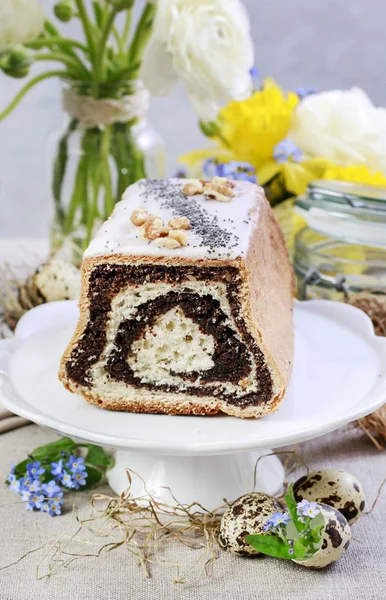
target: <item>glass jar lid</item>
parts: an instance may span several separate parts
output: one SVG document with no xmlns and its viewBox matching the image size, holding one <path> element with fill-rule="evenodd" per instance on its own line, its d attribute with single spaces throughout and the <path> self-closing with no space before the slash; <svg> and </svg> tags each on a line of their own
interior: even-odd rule
<svg viewBox="0 0 386 600">
<path fill-rule="evenodd" d="M 298 197 L 296 201 L 296 211 L 303 216 L 307 222 L 308 226 L 317 231 L 332 237 L 353 243 L 386 247 L 386 188 L 340 181 L 326 181 L 322 180 L 313 182 L 308 185 L 306 194 Z"/>
</svg>

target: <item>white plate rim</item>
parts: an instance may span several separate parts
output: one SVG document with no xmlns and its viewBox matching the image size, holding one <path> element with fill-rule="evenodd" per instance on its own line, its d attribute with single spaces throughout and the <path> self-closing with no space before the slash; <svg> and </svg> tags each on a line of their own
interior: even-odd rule
<svg viewBox="0 0 386 600">
<path fill-rule="evenodd" d="M 339 319 L 348 317 L 350 312 L 356 323 L 356 328 L 371 344 L 382 358 L 384 372 L 380 374 L 379 380 L 370 394 L 370 398 L 366 397 L 348 413 L 339 414 L 326 421 L 285 434 L 272 435 L 268 438 L 260 437 L 256 439 L 206 442 L 183 442 L 143 440 L 93 432 L 81 427 L 66 423 L 45 414 L 40 410 L 30 406 L 21 398 L 13 387 L 6 369 L 2 368 L 2 358 L 10 356 L 23 342 L 22 336 L 0 342 L 0 398 L 6 408 L 11 411 L 42 426 L 48 427 L 64 435 L 104 446 L 128 450 L 138 450 L 153 453 L 157 451 L 167 454 L 175 454 L 180 453 L 186 455 L 209 454 L 229 454 L 238 452 L 280 447 L 313 439 L 333 431 L 380 408 L 386 402 L 386 338 L 376 337 L 371 322 L 368 316 L 357 308 L 341 303 L 319 300 L 296 303 L 303 310 L 321 311 Z M 190 417 L 194 419 L 207 419 L 212 417 Z"/>
</svg>

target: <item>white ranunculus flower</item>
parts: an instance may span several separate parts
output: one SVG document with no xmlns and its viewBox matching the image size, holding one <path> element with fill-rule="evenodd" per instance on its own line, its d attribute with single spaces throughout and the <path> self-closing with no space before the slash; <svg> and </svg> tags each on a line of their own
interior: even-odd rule
<svg viewBox="0 0 386 600">
<path fill-rule="evenodd" d="M 18 44 L 22 44 L 33 40 L 39 36 L 43 27 L 44 19 L 44 15 L 42 6 L 38 0 L 0 0 L 0 52 L 12 47 Z"/>
<path fill-rule="evenodd" d="M 252 92 L 252 79 L 249 71 L 253 64 L 253 46 L 250 36 L 250 25 L 247 13 L 240 0 L 158 0 L 153 33 L 145 53 L 142 68 L 142 78 L 152 95 L 167 95 L 180 78 L 197 113 L 203 121 L 214 120 L 221 105 L 235 99 L 239 100 L 246 99 Z"/>
<path fill-rule="evenodd" d="M 289 136 L 306 155 L 323 157 L 342 165 L 362 164 L 374 171 L 381 170 L 386 173 L 386 109 L 375 107 L 364 91 L 358 88 L 345 91 L 329 91 L 308 96 L 299 104 L 295 112 Z"/>
</svg>

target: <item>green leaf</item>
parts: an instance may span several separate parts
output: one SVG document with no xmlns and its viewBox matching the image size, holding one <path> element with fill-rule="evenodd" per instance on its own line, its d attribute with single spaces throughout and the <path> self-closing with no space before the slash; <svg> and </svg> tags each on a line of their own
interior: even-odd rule
<svg viewBox="0 0 386 600">
<path fill-rule="evenodd" d="M 295 538 L 298 543 L 299 544 L 304 547 L 307 548 L 308 548 L 309 544 L 310 544 L 309 540 L 306 539 L 302 537 L 298 537 L 300 538 Z"/>
<path fill-rule="evenodd" d="M 291 557 L 297 559 L 301 559 L 308 554 L 309 550 L 309 544 L 300 538 L 299 539 L 295 539 L 293 543 L 294 555 Z"/>
<path fill-rule="evenodd" d="M 114 463 L 114 459 L 108 456 L 105 452 L 103 448 L 89 443 L 88 447 L 88 451 L 85 460 L 86 464 L 93 465 L 99 467 L 110 468 Z"/>
<path fill-rule="evenodd" d="M 27 458 L 16 465 L 15 470 L 17 475 L 18 474 L 25 475 L 27 470 L 27 463 L 31 462 L 31 459 Z"/>
<path fill-rule="evenodd" d="M 44 29 L 49 35 L 54 36 L 58 36 L 59 34 L 59 32 L 57 28 L 46 18 L 44 24 Z"/>
<path fill-rule="evenodd" d="M 212 121 L 209 122 L 199 121 L 199 126 L 201 130 L 204 135 L 210 138 L 212 138 L 219 134 L 220 130 L 219 126 L 216 122 Z"/>
<path fill-rule="evenodd" d="M 292 548 L 287 543 L 278 537 L 274 536 L 260 535 L 249 535 L 244 538 L 252 547 L 256 549 L 260 552 L 267 555 L 279 558 L 286 559 L 290 560 L 294 558 L 294 554 L 289 554 L 289 550 Z"/>
<path fill-rule="evenodd" d="M 56 479 L 56 475 L 55 477 L 51 472 L 50 468 L 47 468 L 45 473 L 44 474 L 40 476 L 42 484 L 43 483 L 48 483 L 54 479 Z"/>
<path fill-rule="evenodd" d="M 103 9 L 98 1 L 93 1 L 92 4 L 95 19 L 97 26 L 101 29 L 103 25 L 103 18 L 104 14 Z"/>
<path fill-rule="evenodd" d="M 40 461 L 46 458 L 48 459 L 52 459 L 59 455 L 62 452 L 70 452 L 76 449 L 78 446 L 74 441 L 69 438 L 64 437 L 56 441 L 43 446 L 38 447 L 31 452 L 31 456 L 36 460 Z"/>
<path fill-rule="evenodd" d="M 322 533 L 324 528 L 324 524 L 321 524 L 321 525 L 315 528 L 310 529 L 310 533 L 309 534 L 313 542 L 316 543 L 320 542 L 320 541 L 322 537 Z"/>
<path fill-rule="evenodd" d="M 93 487 L 100 482 L 100 481 L 102 477 L 102 472 L 99 470 L 89 466 L 87 466 L 87 470 L 88 476 L 86 480 L 86 485 L 81 487 L 80 490 L 84 490 L 89 489 Z"/>
<path fill-rule="evenodd" d="M 304 531 L 306 525 L 300 521 L 297 512 L 297 502 L 294 495 L 293 489 L 293 485 L 291 483 L 284 498 L 292 518 L 294 524 L 298 532 Z"/>
</svg>

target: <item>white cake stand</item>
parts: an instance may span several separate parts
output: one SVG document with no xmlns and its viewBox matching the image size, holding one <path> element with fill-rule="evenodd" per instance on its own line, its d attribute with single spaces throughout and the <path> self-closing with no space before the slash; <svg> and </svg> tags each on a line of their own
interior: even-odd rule
<svg viewBox="0 0 386 600">
<path fill-rule="evenodd" d="M 60 357 L 75 327 L 78 310 L 73 302 L 50 303 L 29 311 L 20 321 L 14 339 L 0 342 L 0 399 L 8 409 L 41 425 L 49 427 L 63 435 L 115 449 L 116 463 L 107 475 L 114 492 L 121 493 L 128 485 L 126 467 L 143 476 L 151 495 L 170 501 L 168 485 L 181 503 L 198 501 L 208 508 L 219 506 L 225 498 L 231 500 L 253 489 L 253 470 L 259 457 L 269 453 L 270 449 L 310 439 L 332 431 L 379 408 L 386 401 L 386 339 L 375 337 L 370 319 L 358 309 L 342 304 L 325 301 L 296 303 L 294 314 L 296 335 L 294 371 L 290 387 L 280 408 L 276 413 L 259 420 L 243 420 L 227 416 L 199 417 L 135 414 L 104 411 L 65 390 L 56 377 Z M 282 465 L 276 455 L 260 460 L 257 471 L 256 489 L 273 494 L 279 490 L 284 476 Z M 141 481 L 135 479 L 133 493 L 137 496 L 145 493 Z"/>
</svg>

